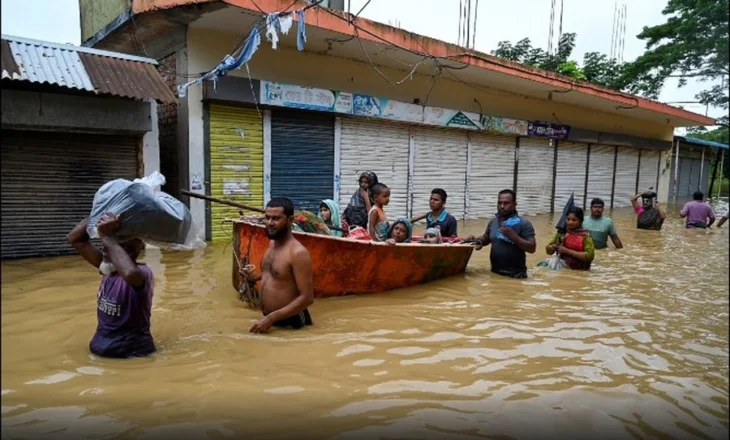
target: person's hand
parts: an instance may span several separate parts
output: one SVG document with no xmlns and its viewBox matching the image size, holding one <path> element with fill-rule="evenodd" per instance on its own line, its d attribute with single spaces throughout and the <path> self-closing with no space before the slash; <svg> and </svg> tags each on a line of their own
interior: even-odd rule
<svg viewBox="0 0 730 440">
<path fill-rule="evenodd" d="M 267 333 L 273 324 L 274 323 L 270 316 L 270 314 L 256 321 L 250 329 L 250 333 L 260 334 L 263 333 Z"/>
<path fill-rule="evenodd" d="M 558 247 L 557 245 L 548 245 L 547 248 L 550 249 L 550 254 L 554 254 L 557 251 Z"/>
<path fill-rule="evenodd" d="M 254 269 L 253 265 L 249 265 L 242 267 L 239 271 L 239 275 L 249 283 L 252 283 L 257 281 L 257 277 L 254 273 Z"/>
<path fill-rule="evenodd" d="M 558 254 L 562 256 L 563 255 L 568 253 L 569 251 L 569 249 L 563 246 L 558 246 L 557 249 Z"/>
<path fill-rule="evenodd" d="M 113 236 L 121 226 L 117 216 L 108 212 L 103 214 L 97 223 L 97 231 L 101 237 L 106 237 Z"/>
<path fill-rule="evenodd" d="M 500 227 L 500 232 L 501 232 L 506 236 L 512 240 L 514 241 L 518 236 L 516 232 L 511 228 L 507 226 L 504 225 Z"/>
<path fill-rule="evenodd" d="M 386 242 L 389 245 L 396 245 L 396 243 L 395 239 L 389 238 L 391 239 L 387 239 Z"/>
</svg>

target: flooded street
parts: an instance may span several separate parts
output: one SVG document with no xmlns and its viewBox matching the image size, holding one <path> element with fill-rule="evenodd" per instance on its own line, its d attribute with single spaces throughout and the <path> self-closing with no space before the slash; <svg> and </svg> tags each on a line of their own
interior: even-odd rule
<svg viewBox="0 0 730 440">
<path fill-rule="evenodd" d="M 318 300 L 311 308 L 315 326 L 301 331 L 273 330 L 269 335 L 251 336 L 247 331 L 259 314 L 240 303 L 231 282 L 231 246 L 215 245 L 191 254 L 147 250 L 143 258 L 157 276 L 151 328 L 159 351 L 149 359 L 109 360 L 90 355 L 87 347 L 96 326 L 96 295 L 101 277 L 80 257 L 11 261 L 2 263 L 2 438 L 212 438 L 240 438 L 240 434 L 266 438 L 567 438 L 727 438 L 728 426 L 728 227 L 703 231 L 685 230 L 682 219 L 670 217 L 661 232 L 637 231 L 630 208 L 612 212 L 626 249 L 598 251 L 591 272 L 559 271 L 535 268 L 554 229 L 552 216 L 529 217 L 537 229 L 538 252 L 527 257 L 532 276 L 526 280 L 507 279 L 489 273 L 489 248 L 474 253 L 465 275 L 414 288 L 375 295 Z M 462 235 L 483 233 L 486 219 L 459 224 Z"/>
</svg>

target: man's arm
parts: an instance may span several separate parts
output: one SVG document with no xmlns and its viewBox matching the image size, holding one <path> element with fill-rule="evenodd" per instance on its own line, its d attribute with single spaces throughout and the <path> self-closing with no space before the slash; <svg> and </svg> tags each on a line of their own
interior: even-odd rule
<svg viewBox="0 0 730 440">
<path fill-rule="evenodd" d="M 87 228 L 89 220 L 88 217 L 76 225 L 72 231 L 67 236 L 67 240 L 82 257 L 97 269 L 101 265 L 103 258 L 103 253 L 90 242 L 90 238 L 87 232 Z"/>
<path fill-rule="evenodd" d="M 107 251 L 109 258 L 115 267 L 120 276 L 129 284 L 136 288 L 144 287 L 146 280 L 145 274 L 131 258 L 128 254 L 119 244 L 115 236 L 102 236 L 102 241 Z"/>
<path fill-rule="evenodd" d="M 410 220 L 411 223 L 416 223 L 425 219 L 427 219 L 426 218 L 428 214 L 426 213 L 413 218 L 413 219 Z"/>
<path fill-rule="evenodd" d="M 680 211 L 679 214 L 681 218 L 685 218 L 688 214 L 688 207 L 686 203 Z"/>
<path fill-rule="evenodd" d="M 631 203 L 634 209 L 635 209 L 639 206 L 638 204 L 638 200 L 641 196 L 642 195 L 638 194 L 631 199 Z"/>
<path fill-rule="evenodd" d="M 658 202 L 655 204 L 656 208 L 659 213 L 659 217 L 662 221 L 666 219 L 666 213 L 662 205 Z"/>
<path fill-rule="evenodd" d="M 608 234 L 612 241 L 616 249 L 622 249 L 623 247 L 622 241 L 620 239 L 617 233 L 617 231 L 615 225 L 612 220 L 609 227 Z"/>
<path fill-rule="evenodd" d="M 728 217 L 728 215 L 725 215 L 721 217 L 721 218 L 718 222 L 717 227 L 719 228 L 723 226 L 723 224 L 727 221 Z"/>
<path fill-rule="evenodd" d="M 500 231 L 512 240 L 514 244 L 518 246 L 522 250 L 529 253 L 535 253 L 536 247 L 535 233 L 534 228 L 529 221 L 524 220 L 519 236 L 516 231 L 508 226 L 503 225 L 500 229 Z"/>
<path fill-rule="evenodd" d="M 610 235 L 610 237 L 616 249 L 623 249 L 623 245 L 621 240 L 618 235 Z"/>
<path fill-rule="evenodd" d="M 446 231 L 442 231 L 442 237 L 457 237 L 458 235 L 458 225 L 456 219 L 453 217 L 451 217 L 450 220 L 447 225 Z"/>
<path fill-rule="evenodd" d="M 490 244 L 489 231 L 491 226 L 491 222 L 495 220 L 490 220 L 484 233 L 482 236 L 477 237 L 470 235 L 464 238 L 464 241 L 478 241 L 482 244 L 478 244 L 474 247 L 476 251 L 483 249 L 481 248 Z"/>
</svg>

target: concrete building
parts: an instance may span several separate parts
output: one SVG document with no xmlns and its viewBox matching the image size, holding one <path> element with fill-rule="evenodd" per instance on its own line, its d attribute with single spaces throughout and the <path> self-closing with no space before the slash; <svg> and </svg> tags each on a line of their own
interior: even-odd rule
<svg viewBox="0 0 730 440">
<path fill-rule="evenodd" d="M 157 121 L 157 103 L 173 104 L 177 99 L 157 71 L 154 60 L 98 50 L 31 40 L 2 35 L 2 57 L 2 258 L 14 258 L 59 255 L 73 252 L 65 239 L 66 235 L 80 220 L 89 215 L 95 192 L 107 181 L 121 177 L 133 179 L 159 169 L 160 161 Z"/>
<path fill-rule="evenodd" d="M 716 187 L 710 192 L 711 176 L 713 172 L 711 168 L 711 162 L 714 158 L 718 167 L 716 174 L 716 182 L 721 181 L 726 149 L 730 148 L 725 144 L 684 136 L 675 136 L 673 153 L 671 157 L 671 173 L 669 193 L 669 198 L 674 201 L 681 202 L 690 199 L 695 191 L 700 191 L 707 195 L 720 196 Z"/>
<path fill-rule="evenodd" d="M 364 19 L 320 7 L 309 7 L 303 12 L 307 36 L 304 51 L 297 50 L 298 13 L 289 35 L 280 34 L 276 50 L 265 36 L 266 13 L 299 11 L 310 3 L 285 0 L 114 0 L 103 3 L 80 0 L 84 45 L 153 57 L 165 68 L 168 81 L 183 85 L 213 70 L 227 55 L 238 56 L 252 29 L 262 26 L 261 45 L 248 63 L 213 81 L 192 82 L 160 130 L 169 135 L 161 145 L 162 168 L 180 187 L 261 207 L 271 196 L 287 195 L 300 207 L 311 208 L 324 198 L 339 200 L 343 209 L 355 189 L 359 172 L 372 170 L 393 189 L 389 216 L 417 214 L 426 210 L 431 189 L 438 186 L 449 192 L 448 209 L 458 218 L 482 218 L 494 214 L 498 190 L 516 188 L 520 213 L 531 215 L 559 210 L 573 191 L 580 203 L 600 196 L 613 208 L 629 206 L 632 195 L 653 186 L 664 201 L 670 193 L 669 161 L 675 127 L 714 124 L 712 118 L 519 64 Z M 238 215 L 235 210 L 193 199 L 189 202 L 194 217 L 206 226 L 206 237 L 215 240 L 228 240 L 228 232 L 220 225 L 225 217 Z"/>
</svg>

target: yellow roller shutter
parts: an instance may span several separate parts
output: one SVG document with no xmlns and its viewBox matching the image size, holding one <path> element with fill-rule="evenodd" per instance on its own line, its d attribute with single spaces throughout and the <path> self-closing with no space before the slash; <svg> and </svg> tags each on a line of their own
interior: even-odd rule
<svg viewBox="0 0 730 440">
<path fill-rule="evenodd" d="M 210 193 L 212 197 L 232 200 L 255 207 L 263 207 L 263 129 L 262 118 L 256 110 L 218 105 L 210 105 Z M 238 209 L 218 204 L 212 203 L 210 207 L 210 216 L 211 238 L 213 242 L 222 242 L 230 240 L 232 231 L 231 227 L 222 225 L 223 220 L 227 218 L 239 218 Z"/>
</svg>

